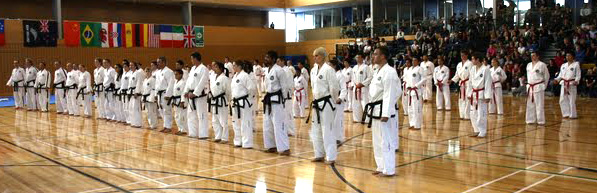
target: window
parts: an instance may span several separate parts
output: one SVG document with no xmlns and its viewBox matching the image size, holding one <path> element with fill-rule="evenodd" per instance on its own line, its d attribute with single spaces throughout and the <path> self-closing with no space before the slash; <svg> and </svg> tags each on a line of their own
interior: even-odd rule
<svg viewBox="0 0 597 193">
<path fill-rule="evenodd" d="M 268 12 L 268 27 L 273 23 L 275 28 L 273 29 L 285 29 L 284 12 Z"/>
</svg>

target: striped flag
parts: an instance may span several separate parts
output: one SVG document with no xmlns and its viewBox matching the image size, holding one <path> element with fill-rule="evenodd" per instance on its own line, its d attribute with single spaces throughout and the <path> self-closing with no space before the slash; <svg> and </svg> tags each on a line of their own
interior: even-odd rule
<svg viewBox="0 0 597 193">
<path fill-rule="evenodd" d="M 130 23 L 126 23 L 125 25 L 124 23 L 124 35 L 122 35 L 123 39 L 124 47 L 130 48 L 135 46 L 135 31 L 134 29 L 135 25 Z"/>
<path fill-rule="evenodd" d="M 149 29 L 149 24 L 142 24 L 140 31 L 141 31 L 141 38 L 142 44 L 138 46 L 141 47 L 149 47 L 148 38 L 150 32 L 148 31 Z"/>
<path fill-rule="evenodd" d="M 108 26 L 108 41 L 109 47 L 121 47 L 122 45 L 122 40 L 120 36 L 122 35 L 122 25 L 117 23 L 110 23 Z"/>
<path fill-rule="evenodd" d="M 150 24 L 148 26 L 148 47 L 155 48 L 159 48 L 160 46 L 160 25 Z"/>
<path fill-rule="evenodd" d="M 106 23 L 102 22 L 100 31 L 99 36 L 101 44 L 101 47 L 106 48 L 110 47 L 109 44 L 109 31 L 108 27 L 110 24 L 111 23 Z"/>
</svg>

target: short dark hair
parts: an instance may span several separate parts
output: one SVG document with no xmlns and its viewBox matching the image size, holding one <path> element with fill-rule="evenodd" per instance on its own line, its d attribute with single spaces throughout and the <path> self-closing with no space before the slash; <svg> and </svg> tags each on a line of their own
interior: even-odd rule
<svg viewBox="0 0 597 193">
<path fill-rule="evenodd" d="M 129 65 L 131 63 L 126 59 L 125 58 L 122 62 L 126 65 Z"/>
<path fill-rule="evenodd" d="M 267 52 L 267 55 L 274 61 L 276 61 L 278 57 L 278 56 L 277 52 L 276 52 L 272 50 L 271 50 Z"/>
<path fill-rule="evenodd" d="M 176 63 L 177 63 L 184 66 L 184 61 L 182 60 L 177 60 Z"/>
<path fill-rule="evenodd" d="M 388 48 L 384 46 L 379 47 L 377 48 L 380 52 L 380 54 L 384 55 L 386 59 L 387 59 L 391 58 Z"/>
<path fill-rule="evenodd" d="M 98 57 L 94 59 L 96 60 L 94 61 L 101 62 L 102 62 L 102 59 Z"/>
<path fill-rule="evenodd" d="M 357 56 L 359 56 L 364 57 L 364 53 L 359 51 L 356 55 Z"/>
<path fill-rule="evenodd" d="M 163 63 L 167 63 L 167 60 L 165 56 L 160 56 L 158 59 L 162 61 Z"/>
<path fill-rule="evenodd" d="M 193 52 L 191 55 L 192 58 L 198 60 L 196 61 L 201 61 L 202 59 L 201 54 L 198 52 Z"/>
<path fill-rule="evenodd" d="M 173 72 L 183 75 L 185 73 L 180 69 L 178 69 Z"/>
</svg>

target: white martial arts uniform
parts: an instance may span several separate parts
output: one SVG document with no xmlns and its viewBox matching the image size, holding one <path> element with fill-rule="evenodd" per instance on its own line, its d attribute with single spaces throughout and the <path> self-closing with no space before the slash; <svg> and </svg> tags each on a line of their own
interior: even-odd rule
<svg viewBox="0 0 597 193">
<path fill-rule="evenodd" d="M 84 72 L 79 73 L 78 82 L 77 101 L 81 101 L 80 102 L 82 105 L 83 103 L 84 115 L 89 116 L 93 115 L 92 114 L 92 106 L 91 97 L 93 93 L 91 81 L 91 76 L 89 72 L 86 71 Z M 80 110 L 78 104 L 76 110 L 78 111 Z"/>
<path fill-rule="evenodd" d="M 575 61 L 576 62 L 571 63 L 567 62 L 560 67 L 560 71 L 558 75 L 555 79 L 561 85 L 560 96 L 559 102 L 563 118 L 577 118 L 576 104 L 577 92 L 577 87 L 580 83 L 581 77 L 581 71 L 579 63 Z"/>
<path fill-rule="evenodd" d="M 403 92 L 407 92 L 408 102 L 408 108 L 409 122 L 410 126 L 416 129 L 421 129 L 422 119 L 422 84 L 425 84 L 426 79 L 424 75 L 423 70 L 420 66 L 413 66 L 406 75 L 406 85 L 407 89 Z"/>
<path fill-rule="evenodd" d="M 397 131 L 391 131 L 397 127 L 397 122 L 396 118 L 397 112 L 395 107 L 400 87 L 392 84 L 399 82 L 396 70 L 387 64 L 386 64 L 375 73 L 369 89 L 369 94 L 372 102 L 368 104 L 367 115 L 372 118 L 372 140 L 375 160 L 377 167 L 376 171 L 380 172 L 386 175 L 395 175 L 395 165 L 396 163 L 394 150 L 397 148 L 397 135 Z M 383 122 L 380 120 L 383 117 L 387 117 L 389 121 Z M 419 80 L 419 84 L 423 84 L 423 82 Z M 423 80 L 425 79 L 419 78 L 417 78 Z"/>
<path fill-rule="evenodd" d="M 235 146 L 239 147 L 248 148 L 253 148 L 253 127 L 252 123 L 253 115 L 253 110 L 252 106 L 257 105 L 251 100 L 251 95 L 253 95 L 257 89 L 255 83 L 250 75 L 243 71 L 235 74 L 231 82 L 231 90 L 232 102 L 234 139 L 233 141 Z"/>
<path fill-rule="evenodd" d="M 351 111 L 352 109 L 352 105 L 354 92 L 352 92 L 354 85 L 352 81 L 353 71 L 352 67 L 348 67 L 341 70 L 342 71 L 340 72 L 344 74 L 344 84 L 340 86 L 345 87 L 346 91 L 347 89 L 346 101 L 347 102 L 343 103 L 344 109 L 346 111 Z"/>
<path fill-rule="evenodd" d="M 188 70 L 184 68 L 180 70 L 184 71 L 183 72 L 183 76 L 182 79 L 183 81 L 184 79 L 185 83 L 188 78 L 189 74 L 189 70 Z"/>
<path fill-rule="evenodd" d="M 230 81 L 228 77 L 222 72 L 219 76 L 217 74 L 210 79 L 210 90 L 211 104 L 210 104 L 212 116 L 212 123 L 214 131 L 215 140 L 221 140 L 225 142 L 228 141 L 228 135 L 229 131 L 228 124 L 228 117 L 229 113 L 228 102 L 231 97 L 231 92 Z"/>
<path fill-rule="evenodd" d="M 104 93 L 105 97 L 103 101 L 103 105 L 105 114 L 105 118 L 111 120 L 116 120 L 115 115 L 116 117 L 115 111 L 113 108 L 112 104 L 115 100 L 114 96 L 115 92 L 116 84 L 114 83 L 115 77 L 116 79 L 117 74 L 114 68 L 110 67 L 106 69 L 104 69 L 103 82 L 102 82 L 104 90 L 103 95 Z"/>
<path fill-rule="evenodd" d="M 311 71 L 311 79 L 313 95 L 311 125 L 311 139 L 313 143 L 315 158 L 322 158 L 325 156 L 326 161 L 335 161 L 337 157 L 337 147 L 336 140 L 338 140 L 338 132 L 335 123 L 336 111 L 343 112 L 343 109 L 337 108 L 336 103 L 340 90 L 340 86 L 342 82 L 338 81 L 334 67 L 331 67 L 329 63 L 322 64 L 321 67 L 315 62 Z"/>
<path fill-rule="evenodd" d="M 126 122 L 126 123 L 130 124 L 129 113 L 128 108 L 129 110 L 129 93 L 130 95 L 129 89 L 129 85 L 132 74 L 131 70 L 124 72 L 121 79 L 121 85 L 120 89 L 122 100 L 122 107 L 123 105 L 122 112 L 123 118 Z"/>
<path fill-rule="evenodd" d="M 468 86 L 469 76 L 469 71 L 472 65 L 472 63 L 470 60 L 466 60 L 466 61 L 458 63 L 455 75 L 452 79 L 452 82 L 458 82 L 460 86 L 460 90 L 458 103 L 459 107 L 459 115 L 461 119 L 469 119 L 470 113 L 470 105 L 469 103 L 470 101 L 466 99 L 466 90 Z"/>
<path fill-rule="evenodd" d="M 197 97 L 188 99 L 189 103 L 187 113 L 188 131 L 189 129 L 188 135 L 191 137 L 196 137 L 204 139 L 209 137 L 208 126 L 208 117 L 207 111 L 208 108 L 207 99 L 209 84 L 209 72 L 207 68 L 204 64 L 200 64 L 200 65 L 192 67 L 190 73 L 189 77 L 186 82 L 185 92 L 189 94 L 193 94 Z"/>
<path fill-rule="evenodd" d="M 303 118 L 306 116 L 305 113 L 305 107 L 308 103 L 308 99 L 306 91 L 306 87 L 308 87 L 307 82 L 304 77 L 304 76 L 300 75 L 294 78 L 294 89 L 295 87 L 294 96 L 294 100 L 293 107 L 294 116 L 297 117 Z"/>
<path fill-rule="evenodd" d="M 369 101 L 369 94 L 368 96 L 369 91 L 368 89 L 370 84 L 373 77 L 373 73 L 371 67 L 363 63 L 364 64 L 358 64 L 353 67 L 353 75 L 351 79 L 354 85 L 353 90 L 354 96 L 352 104 L 353 105 L 352 110 L 353 118 L 353 122 L 362 122 L 364 118 L 363 116 L 362 118 L 364 107 Z M 359 83 L 365 85 L 359 89 L 355 86 L 359 84 Z"/>
<path fill-rule="evenodd" d="M 130 123 L 132 126 L 141 127 L 143 122 L 142 119 L 142 98 L 140 95 L 143 93 L 144 87 L 145 72 L 141 69 L 137 69 L 133 74 L 130 80 L 129 85 L 129 91 L 132 96 L 129 102 L 129 111 Z"/>
<path fill-rule="evenodd" d="M 261 66 L 257 65 L 253 65 L 253 73 L 259 84 L 257 84 L 257 88 L 259 93 L 262 93 L 264 89 L 263 86 L 262 82 L 263 82 L 264 73 L 263 72 Z"/>
<path fill-rule="evenodd" d="M 293 82 L 294 72 L 294 67 L 284 66 L 283 68 L 285 72 L 285 79 L 287 79 L 283 82 L 290 83 L 290 85 L 284 86 L 287 88 L 284 94 L 285 99 L 284 105 L 285 123 L 284 121 L 285 130 L 289 132 L 287 133 L 290 135 L 295 135 L 295 124 L 292 111 L 294 88 Z"/>
<path fill-rule="evenodd" d="M 37 95 L 38 99 L 37 102 L 38 102 L 37 106 L 41 109 L 42 112 L 47 112 L 49 109 L 50 90 L 51 78 L 50 72 L 42 68 L 37 74 L 35 85 Z"/>
<path fill-rule="evenodd" d="M 398 86 L 396 94 L 395 109 L 394 107 L 396 116 L 394 117 L 390 117 L 388 121 L 390 122 L 390 125 L 392 129 L 390 131 L 392 132 L 390 136 L 392 137 L 392 144 L 393 149 L 397 151 L 399 148 L 399 139 L 400 141 L 399 134 L 399 115 L 398 117 L 399 111 L 399 103 L 400 103 L 403 92 L 403 88 Z M 402 81 L 399 77 L 393 85 L 402 85 Z M 396 77 L 397 76 L 398 78 L 398 73 L 395 68 Z"/>
<path fill-rule="evenodd" d="M 66 93 L 67 91 L 66 86 L 67 72 L 62 68 L 60 68 L 55 71 L 54 76 L 53 86 L 55 90 L 55 100 L 56 108 L 58 113 L 68 113 L 67 100 Z"/>
<path fill-rule="evenodd" d="M 423 73 L 425 77 L 425 82 L 423 85 L 423 100 L 428 101 L 426 100 L 430 100 L 433 95 L 432 89 L 433 85 L 434 65 L 431 61 L 422 61 L 420 65 L 423 69 Z"/>
<path fill-rule="evenodd" d="M 269 67 L 261 67 L 262 75 L 262 82 L 261 80 L 262 88 L 263 88 L 262 93 L 263 93 L 267 92 L 266 85 L 266 77 L 269 71 Z M 275 63 L 274 65 L 276 65 Z"/>
<path fill-rule="evenodd" d="M 405 116 L 408 116 L 409 102 L 409 98 L 411 98 L 407 96 L 408 94 L 407 89 L 407 85 L 406 85 L 409 72 L 412 68 L 412 66 L 410 67 L 405 67 L 403 70 L 401 78 L 402 80 L 402 97 L 401 101 L 402 101 L 403 112 Z"/>
<path fill-rule="evenodd" d="M 539 61 L 533 65 L 533 61 L 526 66 L 528 84 L 527 85 L 527 92 L 528 94 L 526 112 L 526 123 L 529 124 L 536 123 L 541 124 L 545 124 L 544 105 L 544 91 L 547 87 L 550 75 L 547 67 L 545 63 Z"/>
<path fill-rule="evenodd" d="M 504 112 L 503 109 L 502 83 L 506 80 L 507 76 L 506 74 L 501 67 L 497 66 L 498 67 L 491 67 L 490 69 L 492 80 L 492 90 L 493 94 L 491 100 L 489 104 L 489 113 L 491 114 L 495 114 L 497 108 L 497 114 L 502 116 Z"/>
<path fill-rule="evenodd" d="M 26 97 L 27 110 L 34 110 L 38 109 L 37 103 L 36 92 L 35 83 L 37 75 L 38 70 L 34 67 L 32 66 L 26 69 L 25 79 Z"/>
<path fill-rule="evenodd" d="M 13 69 L 11 76 L 6 85 L 9 86 L 13 87 L 13 93 L 15 104 L 15 106 L 19 108 L 23 108 L 24 106 L 25 88 L 23 87 L 25 83 L 25 71 L 22 67 L 17 67 Z"/>
<path fill-rule="evenodd" d="M 187 124 L 188 125 L 186 117 L 187 117 L 187 110 L 186 110 L 188 102 L 186 98 L 184 96 L 184 90 L 186 86 L 186 81 L 183 79 L 179 80 L 178 79 L 174 85 L 174 87 L 173 92 L 169 102 L 168 103 L 174 108 L 175 118 L 176 123 L 178 128 L 178 132 L 187 132 L 188 130 Z"/>
<path fill-rule="evenodd" d="M 482 65 L 478 67 L 474 65 L 471 67 L 469 75 L 470 81 L 469 85 L 467 89 L 468 97 L 470 101 L 471 109 L 470 117 L 473 128 L 475 133 L 478 133 L 478 137 L 485 137 L 487 133 L 487 102 L 482 100 L 489 100 L 493 97 L 493 92 L 491 88 L 493 80 L 491 76 L 490 67 L 485 65 Z"/>
<path fill-rule="evenodd" d="M 71 70 L 71 71 L 67 73 L 66 87 L 68 88 L 67 91 L 67 103 L 68 111 L 69 115 L 74 115 L 78 116 L 80 112 L 78 108 L 79 103 L 76 99 L 76 97 L 78 90 L 78 75 L 76 71 L 75 70 Z"/>
<path fill-rule="evenodd" d="M 155 81 L 156 77 L 152 75 L 148 77 L 143 80 L 143 85 L 142 100 L 144 104 L 144 106 L 147 112 L 147 117 L 150 129 L 155 129 L 157 128 L 158 120 L 157 104 L 155 100 L 156 95 L 155 90 Z"/>
<path fill-rule="evenodd" d="M 271 68 L 264 68 L 267 69 L 265 76 L 265 88 L 266 94 L 263 103 L 264 107 L 263 126 L 264 147 L 267 149 L 276 148 L 279 153 L 289 150 L 289 146 L 288 131 L 285 130 L 284 123 L 285 116 L 283 104 L 284 102 L 284 91 L 288 89 L 285 87 L 293 84 L 291 83 L 286 83 L 285 72 L 279 65 L 274 64 Z"/>
<path fill-rule="evenodd" d="M 435 67 L 434 72 L 433 78 L 435 86 L 436 86 L 436 105 L 438 110 L 444 110 L 442 109 L 451 110 L 450 95 L 449 82 L 448 84 L 449 80 L 450 71 L 448 67 L 444 65 L 439 66 Z"/>
<path fill-rule="evenodd" d="M 104 78 L 106 71 L 103 67 L 99 66 L 101 67 L 94 69 L 94 85 L 95 99 L 95 103 L 97 110 L 97 117 L 103 119 L 107 118 L 106 112 L 104 104 L 106 99 L 106 95 L 104 92 L 105 89 L 103 85 Z"/>
<path fill-rule="evenodd" d="M 345 104 L 346 106 L 349 100 L 348 97 L 348 89 L 346 86 L 346 81 L 347 77 L 345 73 L 341 69 L 340 71 L 336 71 L 336 80 L 340 83 L 339 86 L 339 94 L 338 98 L 341 100 L 341 104 L 335 104 L 336 107 L 333 128 L 336 138 L 337 141 L 343 141 L 345 137 L 344 130 L 344 116 Z"/>
<path fill-rule="evenodd" d="M 253 119 L 250 120 L 250 124 L 253 131 L 255 127 L 256 129 L 256 121 L 254 117 L 256 117 L 257 116 L 259 95 L 260 93 L 258 89 L 257 88 L 260 83 L 258 81 L 258 77 L 254 75 L 254 72 L 250 72 L 252 73 L 249 73 L 250 80 L 252 81 L 255 88 L 251 93 L 248 94 L 250 95 L 249 99 L 252 104 L 251 109 Z"/>
<path fill-rule="evenodd" d="M 122 122 L 126 121 L 124 116 L 123 101 L 124 100 L 125 100 L 126 95 L 124 95 L 121 89 L 122 82 L 125 74 L 121 74 L 119 78 L 117 74 L 114 80 L 115 88 L 114 100 L 111 103 L 111 108 L 115 115 L 113 120 L 117 121 L 118 122 Z"/>
<path fill-rule="evenodd" d="M 163 117 L 164 125 L 163 125 L 165 129 L 172 129 L 172 125 L 173 117 L 172 107 L 167 104 L 169 102 L 164 98 L 171 97 L 175 81 L 173 71 L 166 66 L 162 69 L 158 71 L 156 79 L 156 85 L 155 89 L 157 94 L 158 100 L 158 107 Z"/>
</svg>

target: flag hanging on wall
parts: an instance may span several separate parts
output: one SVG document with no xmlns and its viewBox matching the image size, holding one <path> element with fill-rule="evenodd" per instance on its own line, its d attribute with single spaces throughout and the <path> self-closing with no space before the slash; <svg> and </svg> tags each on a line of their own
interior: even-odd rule
<svg viewBox="0 0 597 193">
<path fill-rule="evenodd" d="M 196 47 L 195 45 L 196 35 L 195 31 L 194 26 L 188 26 L 188 25 L 183 27 L 184 29 L 184 48 L 191 48 Z"/>
<path fill-rule="evenodd" d="M 5 44 L 5 33 L 4 24 L 4 20 L 0 20 L 0 46 L 6 45 Z"/>
<path fill-rule="evenodd" d="M 122 44 L 123 46 L 121 35 L 122 37 L 122 24 L 114 23 L 109 23 L 108 26 L 108 46 L 111 47 L 122 47 Z"/>
<path fill-rule="evenodd" d="M 184 31 L 183 26 L 182 26 L 161 25 L 160 28 L 160 47 L 163 48 L 183 48 L 184 46 L 184 34 L 183 36 Z"/>
<path fill-rule="evenodd" d="M 148 43 L 148 47 L 155 48 L 159 48 L 160 46 L 160 25 L 150 24 L 148 24 Z"/>
<path fill-rule="evenodd" d="M 80 34 L 81 40 L 80 38 L 81 44 L 82 46 L 91 47 L 101 47 L 100 36 L 101 25 L 100 23 L 90 22 L 81 22 L 80 25 Z"/>
<path fill-rule="evenodd" d="M 194 30 L 195 32 L 195 47 L 204 47 L 204 26 L 195 26 Z"/>
<path fill-rule="evenodd" d="M 135 37 L 134 30 L 135 25 L 130 23 L 127 23 L 122 25 L 124 25 L 124 30 L 123 39 L 124 47 L 130 48 L 135 46 L 134 43 L 134 35 Z"/>
<path fill-rule="evenodd" d="M 64 21 L 64 23 L 63 27 L 65 43 L 67 47 L 77 47 L 81 45 L 80 30 L 80 23 L 76 21 Z"/>
<path fill-rule="evenodd" d="M 24 46 L 29 47 L 56 47 L 57 41 L 57 21 L 41 20 L 23 20 Z"/>
</svg>

